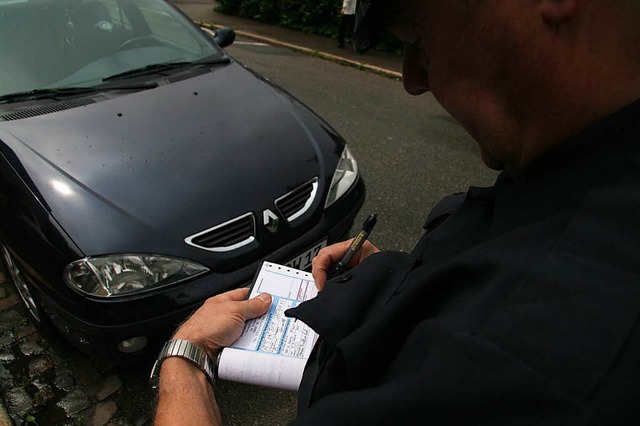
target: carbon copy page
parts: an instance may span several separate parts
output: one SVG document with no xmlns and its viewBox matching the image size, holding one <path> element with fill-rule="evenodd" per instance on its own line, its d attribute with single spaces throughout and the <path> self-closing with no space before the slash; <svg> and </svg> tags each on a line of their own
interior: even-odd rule
<svg viewBox="0 0 640 426">
<path fill-rule="evenodd" d="M 273 296 L 272 304 L 267 314 L 261 317 L 247 322 L 240 338 L 229 348 L 224 349 L 219 359 L 218 376 L 222 379 L 297 391 L 306 362 L 318 335 L 302 322 L 296 319 L 286 318 L 284 311 L 316 296 L 317 292 L 311 273 L 268 262 L 264 262 L 253 287 L 250 297 L 266 292 Z"/>
</svg>

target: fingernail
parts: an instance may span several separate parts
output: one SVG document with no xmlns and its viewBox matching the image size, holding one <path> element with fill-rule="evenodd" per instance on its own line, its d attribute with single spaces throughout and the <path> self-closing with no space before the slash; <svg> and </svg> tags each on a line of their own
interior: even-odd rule
<svg viewBox="0 0 640 426">
<path fill-rule="evenodd" d="M 269 302 L 271 298 L 271 296 L 267 293 L 262 293 L 256 297 L 258 297 L 258 298 L 264 302 Z"/>
</svg>

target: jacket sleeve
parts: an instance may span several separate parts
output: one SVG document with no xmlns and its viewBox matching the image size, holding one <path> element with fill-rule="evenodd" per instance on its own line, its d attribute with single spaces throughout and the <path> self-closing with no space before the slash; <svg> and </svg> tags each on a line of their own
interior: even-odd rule
<svg viewBox="0 0 640 426">
<path fill-rule="evenodd" d="M 385 374 L 381 382 L 374 386 L 360 389 L 347 390 L 329 395 L 318 401 L 291 424 L 296 426 L 370 424 L 497 425 L 582 425 L 588 423 L 587 414 L 581 404 L 533 370 L 496 346 L 474 336 L 456 333 L 440 324 L 424 323 L 411 341 L 410 357 L 421 357 L 424 361 L 420 367 L 408 371 L 405 367 L 407 359 L 401 359 L 407 354 L 400 354 L 395 374 Z M 371 376 L 380 375 L 381 371 L 370 371 Z"/>
</svg>

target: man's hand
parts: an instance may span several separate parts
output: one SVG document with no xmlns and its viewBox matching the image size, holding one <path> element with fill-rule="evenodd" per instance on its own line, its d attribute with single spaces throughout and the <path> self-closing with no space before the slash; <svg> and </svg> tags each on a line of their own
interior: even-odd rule
<svg viewBox="0 0 640 426">
<path fill-rule="evenodd" d="M 245 300 L 250 289 L 242 288 L 225 293 L 209 299 L 176 331 L 174 338 L 188 340 L 205 350 L 211 359 L 215 359 L 216 352 L 236 341 L 242 333 L 245 321 L 266 314 L 273 300 L 269 294 L 264 293 L 253 299 Z M 213 389 L 207 381 L 203 373 L 196 367 L 183 359 L 173 357 L 164 361 L 161 368 L 159 400 L 155 421 L 156 426 L 184 424 L 193 425 L 221 425 L 222 421 L 220 411 L 216 401 Z"/>
<path fill-rule="evenodd" d="M 173 338 L 187 340 L 204 349 L 212 359 L 215 359 L 215 354 L 222 348 L 230 345 L 238 339 L 242 333 L 245 321 L 265 314 L 269 309 L 272 299 L 269 294 L 264 293 L 250 300 L 245 300 L 249 291 L 248 287 L 230 291 L 209 299 L 177 330 Z"/>
<path fill-rule="evenodd" d="M 322 249 L 312 261 L 312 274 L 314 278 L 315 284 L 319 292 L 323 289 L 326 281 L 328 272 L 335 264 L 339 262 L 347 251 L 353 240 L 351 240 L 331 245 Z M 360 249 L 353 256 L 347 265 L 349 269 L 361 262 L 368 257 L 373 254 L 380 252 L 379 249 L 367 240 Z"/>
</svg>

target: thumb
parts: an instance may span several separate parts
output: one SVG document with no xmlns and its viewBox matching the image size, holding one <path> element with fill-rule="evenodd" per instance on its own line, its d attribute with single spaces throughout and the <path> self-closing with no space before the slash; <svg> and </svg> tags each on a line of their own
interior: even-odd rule
<svg viewBox="0 0 640 426">
<path fill-rule="evenodd" d="M 267 293 L 263 293 L 256 296 L 257 297 L 242 302 L 244 318 L 247 320 L 259 317 L 267 313 L 271 305 L 272 299 L 271 295 Z"/>
</svg>

